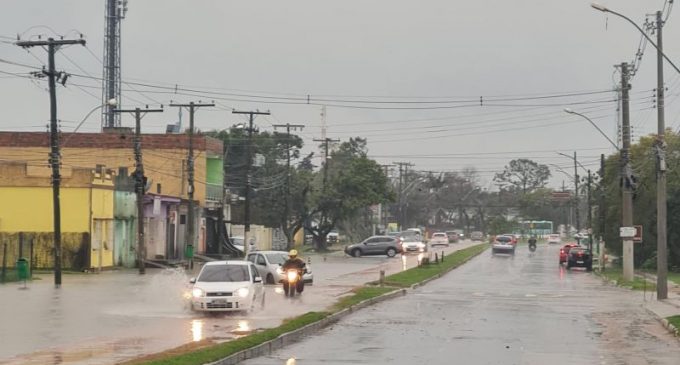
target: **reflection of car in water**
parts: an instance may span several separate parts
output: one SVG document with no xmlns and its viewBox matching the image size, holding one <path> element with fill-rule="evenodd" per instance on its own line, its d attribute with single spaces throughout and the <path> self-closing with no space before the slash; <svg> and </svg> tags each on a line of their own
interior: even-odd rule
<svg viewBox="0 0 680 365">
<path fill-rule="evenodd" d="M 262 279 L 256 268 L 250 261 L 214 261 L 205 263 L 197 278 L 190 279 L 193 284 L 191 303 L 192 309 L 198 311 L 249 311 L 257 305 L 263 308 L 265 301 L 265 294 Z"/>
<path fill-rule="evenodd" d="M 288 258 L 288 253 L 283 251 L 259 251 L 252 253 L 248 253 L 247 260 L 254 263 L 266 284 L 273 284 L 280 283 L 284 278 L 285 273 L 281 270 L 281 266 Z M 307 271 L 303 276 L 304 284 L 313 284 L 313 276 L 311 268 L 309 264 L 307 264 Z"/>
<path fill-rule="evenodd" d="M 492 254 L 501 253 L 505 253 L 514 255 L 516 246 L 511 237 L 503 235 L 497 236 L 495 240 L 492 244 Z"/>
</svg>

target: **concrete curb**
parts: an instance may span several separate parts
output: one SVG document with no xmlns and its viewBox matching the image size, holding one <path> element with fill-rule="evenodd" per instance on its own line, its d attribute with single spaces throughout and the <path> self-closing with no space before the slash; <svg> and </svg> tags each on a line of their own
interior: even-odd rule
<svg viewBox="0 0 680 365">
<path fill-rule="evenodd" d="M 665 329 L 666 329 L 680 341 L 680 330 L 677 328 L 666 319 L 660 316 L 652 310 L 648 308 L 645 305 L 644 309 L 659 321 Z"/>
<path fill-rule="evenodd" d="M 364 308 L 387 300 L 406 295 L 409 289 L 401 288 L 374 298 L 370 298 L 333 314 L 317 322 L 309 324 L 296 330 L 282 334 L 275 339 L 271 340 L 208 364 L 209 365 L 234 365 L 246 360 L 263 356 L 268 355 L 279 349 L 299 341 L 303 337 L 308 336 L 332 324 L 337 322 L 344 317 L 356 311 Z M 429 282 L 439 278 L 451 271 L 461 266 L 487 250 L 485 249 L 461 262 L 458 266 L 452 267 L 444 272 L 427 279 L 410 287 L 411 290 L 424 285 Z"/>
<path fill-rule="evenodd" d="M 309 324 L 301 328 L 283 334 L 274 339 L 248 349 L 239 352 L 222 359 L 215 362 L 209 363 L 209 365 L 234 365 L 246 360 L 262 356 L 268 355 L 279 349 L 299 341 L 303 337 L 308 336 L 338 321 L 344 317 L 356 311 L 374 304 L 400 296 L 406 295 L 407 289 L 396 289 L 396 290 L 377 297 L 365 300 L 331 315 L 317 322 Z"/>
</svg>

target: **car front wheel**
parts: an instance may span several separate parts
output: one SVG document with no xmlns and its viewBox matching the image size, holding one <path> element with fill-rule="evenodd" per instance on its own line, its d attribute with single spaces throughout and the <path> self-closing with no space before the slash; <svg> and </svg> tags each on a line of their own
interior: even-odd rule
<svg viewBox="0 0 680 365">
<path fill-rule="evenodd" d="M 387 248 L 386 254 L 388 257 L 392 257 L 396 256 L 397 251 L 393 248 L 389 248 L 388 250 Z"/>
<path fill-rule="evenodd" d="M 360 257 L 362 254 L 360 249 L 356 249 L 352 251 L 352 256 L 355 257 Z"/>
</svg>

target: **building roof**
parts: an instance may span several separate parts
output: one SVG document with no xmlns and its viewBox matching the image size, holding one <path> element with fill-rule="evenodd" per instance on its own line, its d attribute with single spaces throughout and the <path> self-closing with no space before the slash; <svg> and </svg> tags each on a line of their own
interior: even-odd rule
<svg viewBox="0 0 680 365">
<path fill-rule="evenodd" d="M 124 132 L 94 133 L 60 133 L 60 140 L 62 147 L 77 148 L 95 148 L 99 147 L 114 148 L 133 148 L 134 134 Z M 50 147 L 50 134 L 45 132 L 16 132 L 0 131 L 0 146 L 9 147 Z M 155 149 L 183 149 L 188 148 L 189 138 L 188 134 L 142 134 L 142 148 Z M 193 140 L 194 150 L 203 151 L 220 156 L 223 154 L 223 144 L 221 140 L 200 134 L 195 134 Z"/>
</svg>

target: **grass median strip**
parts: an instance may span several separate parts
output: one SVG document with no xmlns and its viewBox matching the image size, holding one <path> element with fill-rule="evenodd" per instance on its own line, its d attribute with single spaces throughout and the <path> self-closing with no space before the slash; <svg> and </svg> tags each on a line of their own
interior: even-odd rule
<svg viewBox="0 0 680 365">
<path fill-rule="evenodd" d="M 680 315 L 676 315 L 676 316 L 667 317 L 668 322 L 674 326 L 675 326 L 676 329 L 680 330 Z"/>
<path fill-rule="evenodd" d="M 445 273 L 461 265 L 468 260 L 486 250 L 490 246 L 487 244 L 480 244 L 459 250 L 444 257 L 444 261 L 437 264 L 433 263 L 414 268 L 395 274 L 385 277 L 385 285 L 392 285 L 400 287 L 407 287 L 416 284 L 440 274 Z"/>
<path fill-rule="evenodd" d="M 394 291 L 401 287 L 412 285 L 446 272 L 459 266 L 471 258 L 479 254 L 488 248 L 488 244 L 481 244 L 457 251 L 447 256 L 443 262 L 410 269 L 387 277 L 386 282 L 395 284 L 381 287 L 373 286 L 364 286 L 353 289 L 353 294 L 340 299 L 331 307 L 330 312 L 309 312 L 303 315 L 285 321 L 280 326 L 255 333 L 227 342 L 219 344 L 208 344 L 203 348 L 195 349 L 182 347 L 162 353 L 126 362 L 125 365 L 198 365 L 216 361 L 274 339 L 281 335 L 298 329 L 321 320 L 332 314 L 369 299 L 375 298 Z"/>
</svg>

